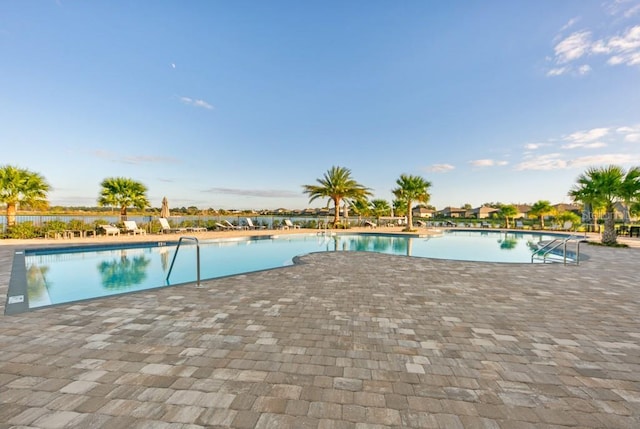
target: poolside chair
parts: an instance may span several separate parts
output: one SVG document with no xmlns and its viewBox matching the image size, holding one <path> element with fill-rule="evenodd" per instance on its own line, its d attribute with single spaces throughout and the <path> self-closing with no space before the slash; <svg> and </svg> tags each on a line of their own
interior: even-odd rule
<svg viewBox="0 0 640 429">
<path fill-rule="evenodd" d="M 246 221 L 248 228 L 254 230 L 259 229 L 263 229 L 266 227 L 262 225 L 255 226 L 257 225 L 254 225 L 251 219 L 251 218 L 246 217 Z"/>
<path fill-rule="evenodd" d="M 300 229 L 300 226 L 298 225 L 293 224 L 293 222 L 292 221 L 288 219 L 285 219 L 283 220 L 284 224 L 283 229 Z"/>
<path fill-rule="evenodd" d="M 240 230 L 244 229 L 242 226 L 238 225 L 237 226 L 232 224 L 232 223 L 225 219 L 221 221 L 223 225 L 226 225 L 228 229 L 235 230 Z"/>
<path fill-rule="evenodd" d="M 519 229 L 524 229 L 524 225 L 522 221 L 516 221 L 515 223 L 515 227 Z"/>
<path fill-rule="evenodd" d="M 161 226 L 162 232 L 163 233 L 172 233 L 183 232 L 187 231 L 187 228 L 171 227 L 167 219 L 165 218 L 158 218 L 159 222 Z"/>
<path fill-rule="evenodd" d="M 126 232 L 129 234 L 135 235 L 139 234 L 140 235 L 145 235 L 146 231 L 145 230 L 138 227 L 135 221 L 123 221 L 123 223 L 125 227 Z"/>
<path fill-rule="evenodd" d="M 117 227 L 113 225 L 100 225 L 99 228 L 104 232 L 106 236 L 113 235 L 111 236 L 116 236 L 120 234 L 120 229 Z"/>
<path fill-rule="evenodd" d="M 228 226 L 219 222 L 215 222 L 215 226 L 217 230 L 229 230 L 232 229 Z"/>
<path fill-rule="evenodd" d="M 373 229 L 377 227 L 377 224 L 371 221 L 367 220 L 365 220 L 363 224 L 365 225 L 363 226 L 367 226 Z"/>
<path fill-rule="evenodd" d="M 562 230 L 567 231 L 571 231 L 573 227 L 573 222 L 571 221 L 565 221 L 562 227 Z"/>
</svg>

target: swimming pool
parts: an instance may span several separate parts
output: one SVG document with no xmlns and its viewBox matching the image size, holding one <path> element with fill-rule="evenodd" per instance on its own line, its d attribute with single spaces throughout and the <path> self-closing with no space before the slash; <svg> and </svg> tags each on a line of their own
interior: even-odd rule
<svg viewBox="0 0 640 429">
<path fill-rule="evenodd" d="M 9 314 L 47 306 L 196 281 L 196 246 L 183 242 L 175 259 L 175 265 L 167 282 L 167 274 L 178 242 L 156 242 L 143 244 L 26 250 L 16 252 L 5 312 Z M 211 240 L 200 242 L 201 279 L 210 279 L 292 265 L 294 257 L 312 252 L 335 251 L 366 251 L 418 257 L 509 263 L 530 263 L 532 250 L 538 242 L 553 239 L 559 236 L 532 232 L 476 231 L 458 231 L 452 230 L 439 235 L 421 236 L 371 234 L 341 234 L 329 235 L 307 234 Z"/>
</svg>

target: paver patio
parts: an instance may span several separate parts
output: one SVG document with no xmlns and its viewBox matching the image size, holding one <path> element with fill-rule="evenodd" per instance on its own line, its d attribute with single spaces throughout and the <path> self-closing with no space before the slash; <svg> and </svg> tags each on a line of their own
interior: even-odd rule
<svg viewBox="0 0 640 429">
<path fill-rule="evenodd" d="M 379 254 L 334 252 L 305 255 L 295 266 L 203 282 L 205 287 L 180 286 L 55 307 L 12 316 L 0 316 L 0 427 L 67 428 L 376 428 L 640 428 L 640 248 L 622 249 L 582 246 L 589 259 L 578 266 L 480 263 L 423 259 Z M 0 245 L 0 292 L 3 312 L 14 248 Z"/>
</svg>

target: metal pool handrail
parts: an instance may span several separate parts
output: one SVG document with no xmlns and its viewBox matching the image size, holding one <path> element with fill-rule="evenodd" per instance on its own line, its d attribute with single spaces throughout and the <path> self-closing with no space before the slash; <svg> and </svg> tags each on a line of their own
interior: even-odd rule
<svg viewBox="0 0 640 429">
<path fill-rule="evenodd" d="M 181 236 L 179 239 L 172 261 L 166 278 L 166 282 L 169 283 L 169 278 L 181 244 L 183 239 L 191 240 L 195 241 L 196 247 L 197 271 L 197 278 L 196 287 L 200 287 L 200 250 L 199 241 L 197 237 L 189 236 Z"/>
<path fill-rule="evenodd" d="M 536 257 L 546 263 L 547 261 L 547 256 L 556 249 L 562 246 L 563 251 L 562 252 L 564 266 L 567 264 L 567 243 L 570 241 L 576 241 L 576 257 L 574 263 L 578 266 L 580 255 L 580 244 L 585 238 L 574 235 L 571 235 L 563 239 L 554 239 L 532 253 L 531 261 L 533 262 Z"/>
</svg>

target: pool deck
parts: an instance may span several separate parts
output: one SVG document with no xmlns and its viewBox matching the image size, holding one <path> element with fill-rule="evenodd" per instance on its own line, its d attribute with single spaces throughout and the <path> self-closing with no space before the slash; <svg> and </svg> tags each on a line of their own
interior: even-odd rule
<svg viewBox="0 0 640 429">
<path fill-rule="evenodd" d="M 631 249 L 583 245 L 580 251 L 589 258 L 577 266 L 462 262 L 354 252 L 315 253 L 301 257 L 298 265 L 204 282 L 202 288 L 186 285 L 54 307 L 0 318 L 0 428 L 321 428 L 438 428 L 443 429 L 640 428 L 640 239 L 624 239 Z M 25 247 L 79 243 L 69 240 L 1 241 L 0 246 L 0 305 L 3 313 L 14 250 Z M 130 242 L 130 236 L 83 240 L 87 242 Z M 148 236 L 134 240 L 164 241 L 178 236 Z M 240 231 L 197 235 L 204 237 L 230 236 Z M 275 231 L 250 231 L 251 236 Z"/>
</svg>

